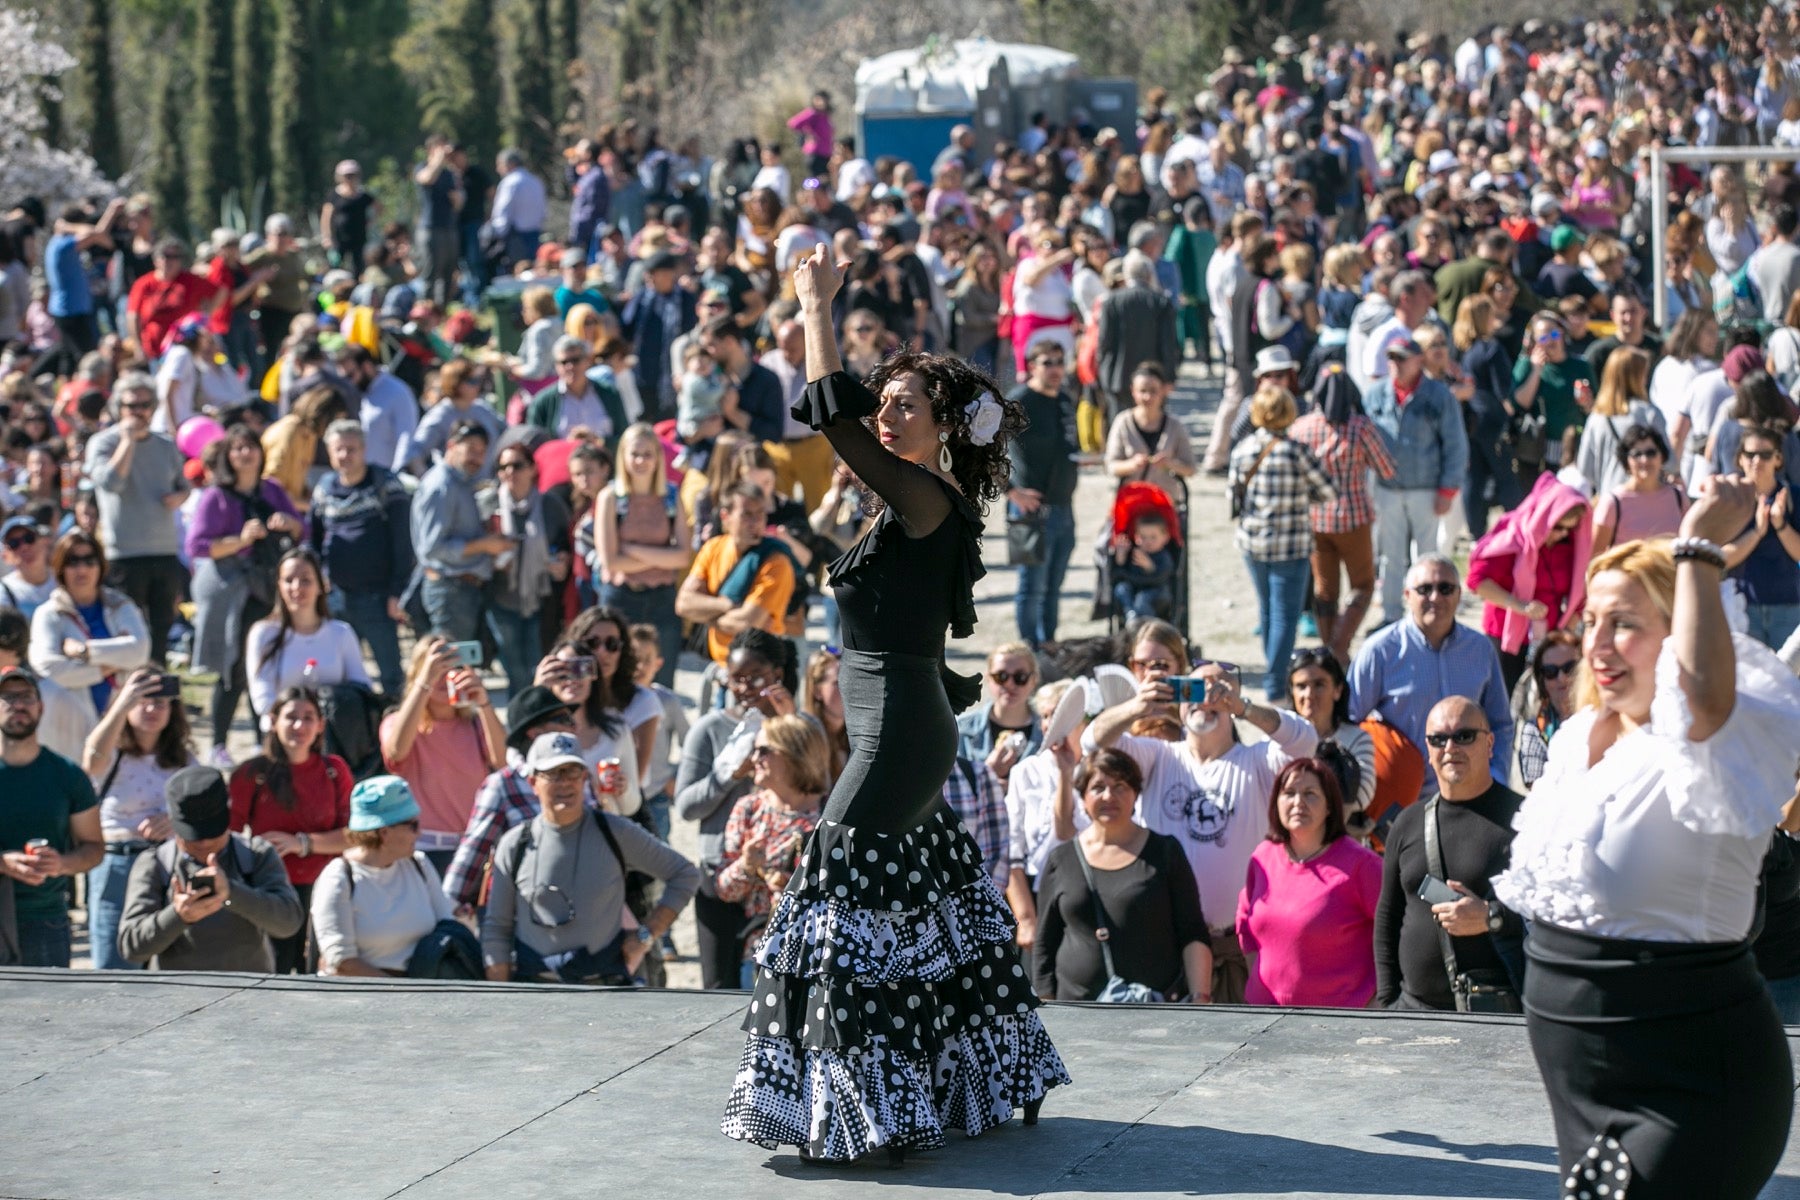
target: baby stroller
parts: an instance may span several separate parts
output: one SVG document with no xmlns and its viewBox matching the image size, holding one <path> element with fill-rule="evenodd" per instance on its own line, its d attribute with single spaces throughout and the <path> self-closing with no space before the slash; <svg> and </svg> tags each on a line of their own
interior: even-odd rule
<svg viewBox="0 0 1800 1200">
<path fill-rule="evenodd" d="M 1180 479 L 1175 497 L 1161 487 L 1140 480 L 1121 483 L 1108 520 L 1099 533 L 1093 549 L 1098 581 L 1095 591 L 1095 617 L 1106 616 L 1109 634 L 1117 633 L 1129 623 L 1130 616 L 1113 601 L 1114 572 L 1113 543 L 1116 536 L 1129 537 L 1137 517 L 1151 513 L 1162 516 L 1170 532 L 1169 548 L 1174 555 L 1174 575 L 1170 582 L 1171 604 L 1168 619 L 1186 637 L 1188 629 L 1188 557 L 1185 551 L 1188 528 L 1188 491 Z"/>
</svg>

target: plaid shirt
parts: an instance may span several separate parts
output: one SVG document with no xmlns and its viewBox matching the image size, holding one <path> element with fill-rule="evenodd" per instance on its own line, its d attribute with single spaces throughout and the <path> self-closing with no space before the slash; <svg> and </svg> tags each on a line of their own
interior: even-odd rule
<svg viewBox="0 0 1800 1200">
<path fill-rule="evenodd" d="M 1384 479 L 1392 478 L 1397 467 L 1371 421 L 1364 414 L 1354 414 L 1343 427 L 1330 426 L 1322 412 L 1314 411 L 1300 418 L 1289 430 L 1290 439 L 1309 448 L 1337 490 L 1336 499 L 1312 506 L 1310 514 L 1312 530 L 1322 533 L 1342 533 L 1373 524 L 1374 513 L 1367 485 L 1367 472 L 1373 470 Z"/>
<path fill-rule="evenodd" d="M 1230 458 L 1231 481 L 1234 489 L 1250 476 L 1244 507 L 1237 526 L 1234 542 L 1240 551 L 1256 561 L 1277 562 L 1308 558 L 1313 547 L 1308 505 L 1327 503 L 1336 497 L 1336 490 L 1310 450 L 1286 437 L 1276 437 L 1263 429 L 1237 445 Z"/>
<path fill-rule="evenodd" d="M 510 765 L 488 775 L 477 791 L 469 821 L 449 869 L 444 875 L 443 890 L 454 904 L 474 904 L 478 902 L 485 869 L 501 836 L 515 826 L 535 818 L 540 810 L 540 802 L 519 765 Z M 591 782 L 587 789 L 587 807 L 599 807 Z"/>
<path fill-rule="evenodd" d="M 1010 833 L 1004 796 L 998 779 L 985 762 L 958 757 L 943 788 L 943 800 L 958 816 L 981 852 L 984 863 L 997 886 L 1004 891 L 1010 872 L 1008 849 Z"/>
</svg>

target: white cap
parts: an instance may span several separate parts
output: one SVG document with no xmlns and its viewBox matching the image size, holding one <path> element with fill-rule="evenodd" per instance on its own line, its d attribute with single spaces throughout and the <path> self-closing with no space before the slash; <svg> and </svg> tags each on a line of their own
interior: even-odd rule
<svg viewBox="0 0 1800 1200">
<path fill-rule="evenodd" d="M 528 775 L 544 773 L 566 765 L 574 765 L 586 768 L 586 760 L 582 757 L 580 744 L 573 734 L 566 732 L 543 733 L 534 740 L 525 758 L 523 771 Z"/>
<path fill-rule="evenodd" d="M 1432 174 L 1437 174 L 1454 170 L 1458 164 L 1456 154 L 1448 149 L 1440 149 L 1432 153 L 1428 161 L 1428 171 Z"/>
</svg>

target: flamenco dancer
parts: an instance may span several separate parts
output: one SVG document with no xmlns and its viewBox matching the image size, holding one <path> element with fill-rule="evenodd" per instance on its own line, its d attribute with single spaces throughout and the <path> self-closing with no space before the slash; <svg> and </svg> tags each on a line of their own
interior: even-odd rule
<svg viewBox="0 0 1800 1200">
<path fill-rule="evenodd" d="M 767 927 L 744 1029 L 748 1038 L 721 1127 L 728 1136 L 769 1146 L 795 1144 L 808 1160 L 853 1160 L 885 1146 L 895 1166 L 907 1152 L 943 1146 L 947 1126 L 976 1135 L 1007 1121 L 1020 1106 L 1031 1125 L 1047 1089 L 1070 1080 L 1035 1011 L 1037 1001 L 1015 951 L 1013 922 L 975 844 L 940 797 L 957 746 L 954 714 L 978 699 L 978 679 L 950 673 L 944 663 L 945 630 L 967 637 L 975 622 L 972 585 L 982 575 L 980 510 L 1007 487 L 1006 441 L 1022 427 L 1023 415 L 980 370 L 951 357 L 906 352 L 883 361 L 866 386 L 842 371 L 830 311 L 842 277 L 820 246 L 793 274 L 806 330 L 808 386 L 793 415 L 825 433 L 842 459 L 884 504 L 870 531 L 830 567 L 844 629 L 839 677 L 852 753 Z"/>
<path fill-rule="evenodd" d="M 1758 502 L 1751 483 L 1717 476 L 1704 484 L 1674 543 L 1633 541 L 1596 558 L 1589 567 L 1579 709 L 1554 735 L 1546 769 L 1517 818 L 1511 870 L 1495 880 L 1498 897 L 1531 920 L 1524 999 L 1530 1040 L 1554 1113 L 1564 1196 L 1580 1200 L 1753 1200 L 1778 1165 L 1793 1113 L 1793 1069 L 1782 1026 L 1749 949 L 1760 867 L 1793 786 L 1800 747 L 1800 682 L 1767 648 L 1730 633 L 1719 594 L 1724 561 L 1720 546 L 1751 524 Z"/>
</svg>

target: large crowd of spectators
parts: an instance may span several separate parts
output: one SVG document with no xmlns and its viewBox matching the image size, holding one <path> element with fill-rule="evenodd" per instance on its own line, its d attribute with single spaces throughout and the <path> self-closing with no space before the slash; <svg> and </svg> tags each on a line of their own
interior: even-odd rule
<svg viewBox="0 0 1800 1200">
<path fill-rule="evenodd" d="M 789 268 L 825 244 L 847 270 L 836 322 L 846 369 L 866 375 L 898 348 L 958 354 L 999 376 L 1026 411 L 1003 513 L 1018 639 L 995 648 L 944 794 L 984 851 L 1046 998 L 1467 1007 L 1472 979 L 1516 1000 L 1524 929 L 1488 885 L 1506 867 L 1514 813 L 1583 695 L 1580 630 L 1589 560 L 1616 544 L 1673 534 L 1700 480 L 1741 473 L 1763 501 L 1725 552 L 1733 626 L 1798 659 L 1800 180 L 1787 160 L 1671 167 L 1662 296 L 1654 296 L 1652 147 L 1800 147 L 1800 14 L 1774 9 L 1418 33 L 1388 46 L 1280 36 L 1256 62 L 1232 47 L 1208 77 L 1148 91 L 1130 128 L 1039 114 L 1013 139 L 958 125 L 931 162 L 865 154 L 821 92 L 789 122 L 799 146 L 739 138 L 713 159 L 626 120 L 569 146 L 563 178 L 546 180 L 510 149 L 488 166 L 441 138 L 423 147 L 411 221 L 387 221 L 355 162 L 341 162 L 310 237 L 292 215 L 185 243 L 147 200 L 21 199 L 0 218 L 0 874 L 0 961 L 67 966 L 76 876 L 94 966 L 639 982 L 658 979 L 677 912 L 693 903 L 705 986 L 734 987 L 848 752 L 827 566 L 867 528 L 862 485 L 790 411 L 807 380 Z M 1222 479 L 1259 610 L 1260 664 L 1209 661 L 1184 633 L 1185 600 L 1228 566 L 1190 555 L 1185 518 L 1201 478 Z M 1798 873 L 1785 832 L 1772 849 L 1761 962 L 1791 1017 L 1800 1015 Z M 1065 575 L 1080 543 L 1093 543 L 1120 633 L 1072 654 L 1057 625 Z M 1197 444 L 1167 404 L 1186 362 L 1223 388 L 1208 442 Z M 1076 481 L 1096 468 L 1121 487 L 1105 532 L 1076 528 Z M 227 745 L 246 701 L 258 748 L 240 762 Z M 698 823 L 697 863 L 670 849 L 672 821 Z M 204 748 L 183 686 L 208 681 Z M 701 668 L 699 695 L 671 690 L 682 657 Z"/>
</svg>

